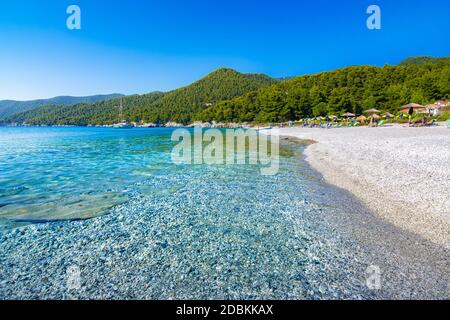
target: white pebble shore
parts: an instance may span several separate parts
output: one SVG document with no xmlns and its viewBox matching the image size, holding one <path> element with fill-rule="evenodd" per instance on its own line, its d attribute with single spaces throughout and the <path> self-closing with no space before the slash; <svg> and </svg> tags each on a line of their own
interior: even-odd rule
<svg viewBox="0 0 450 320">
<path fill-rule="evenodd" d="M 348 190 L 363 201 L 367 206 L 384 219 L 398 227 L 417 234 L 430 241 L 450 248 L 450 130 L 443 125 L 437 127 L 421 128 L 411 128 L 400 125 L 389 126 L 389 127 L 374 128 L 364 127 L 327 129 L 295 128 L 279 128 L 279 135 L 313 140 L 318 143 L 310 145 L 306 151 L 306 160 L 330 183 Z"/>
</svg>

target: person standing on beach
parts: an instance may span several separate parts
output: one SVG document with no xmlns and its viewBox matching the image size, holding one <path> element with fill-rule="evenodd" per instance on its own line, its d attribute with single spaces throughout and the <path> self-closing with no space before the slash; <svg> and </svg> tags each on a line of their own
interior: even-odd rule
<svg viewBox="0 0 450 320">
<path fill-rule="evenodd" d="M 412 117 L 414 111 L 412 107 L 410 107 L 408 111 L 409 117 L 409 125 L 411 125 L 411 121 Z"/>
</svg>

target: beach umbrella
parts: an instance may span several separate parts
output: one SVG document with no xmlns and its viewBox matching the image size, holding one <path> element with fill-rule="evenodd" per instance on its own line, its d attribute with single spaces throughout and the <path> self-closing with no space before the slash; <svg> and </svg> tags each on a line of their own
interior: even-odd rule
<svg viewBox="0 0 450 320">
<path fill-rule="evenodd" d="M 368 118 L 363 115 L 362 115 L 358 117 L 357 120 L 359 122 L 365 122 L 367 119 Z"/>
<path fill-rule="evenodd" d="M 370 119 L 370 126 L 372 126 L 374 122 L 375 121 L 377 121 L 382 118 L 378 115 L 374 113 L 374 114 L 371 115 L 369 119 Z"/>
<path fill-rule="evenodd" d="M 364 113 L 371 114 L 377 114 L 382 112 L 376 109 L 370 109 L 365 111 L 364 112 Z"/>
<path fill-rule="evenodd" d="M 356 116 L 355 114 L 348 112 L 344 114 L 343 117 L 344 117 L 348 120 L 346 122 L 348 126 L 349 124 L 349 118 L 352 118 Z"/>
<path fill-rule="evenodd" d="M 425 107 L 419 104 L 415 103 L 411 103 L 406 105 L 405 105 L 400 108 L 400 111 L 406 113 L 413 115 L 411 114 L 413 113 L 415 109 L 421 109 L 425 108 Z"/>
</svg>

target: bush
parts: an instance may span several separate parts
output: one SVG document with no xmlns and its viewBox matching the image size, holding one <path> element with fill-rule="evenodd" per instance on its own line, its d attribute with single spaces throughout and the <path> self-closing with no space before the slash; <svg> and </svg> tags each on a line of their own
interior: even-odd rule
<svg viewBox="0 0 450 320">
<path fill-rule="evenodd" d="M 444 111 L 446 112 L 442 112 L 437 118 L 437 121 L 448 121 L 446 120 L 450 119 L 450 111 Z"/>
</svg>

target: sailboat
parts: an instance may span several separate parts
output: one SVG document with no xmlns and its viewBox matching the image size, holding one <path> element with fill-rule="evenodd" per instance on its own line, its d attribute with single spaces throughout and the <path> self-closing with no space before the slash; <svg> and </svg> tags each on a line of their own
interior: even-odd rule
<svg viewBox="0 0 450 320">
<path fill-rule="evenodd" d="M 130 123 L 125 120 L 124 121 L 123 112 L 123 99 L 122 96 L 120 100 L 119 113 L 119 123 L 113 125 L 113 128 L 120 129 L 131 129 L 135 127 Z"/>
</svg>

